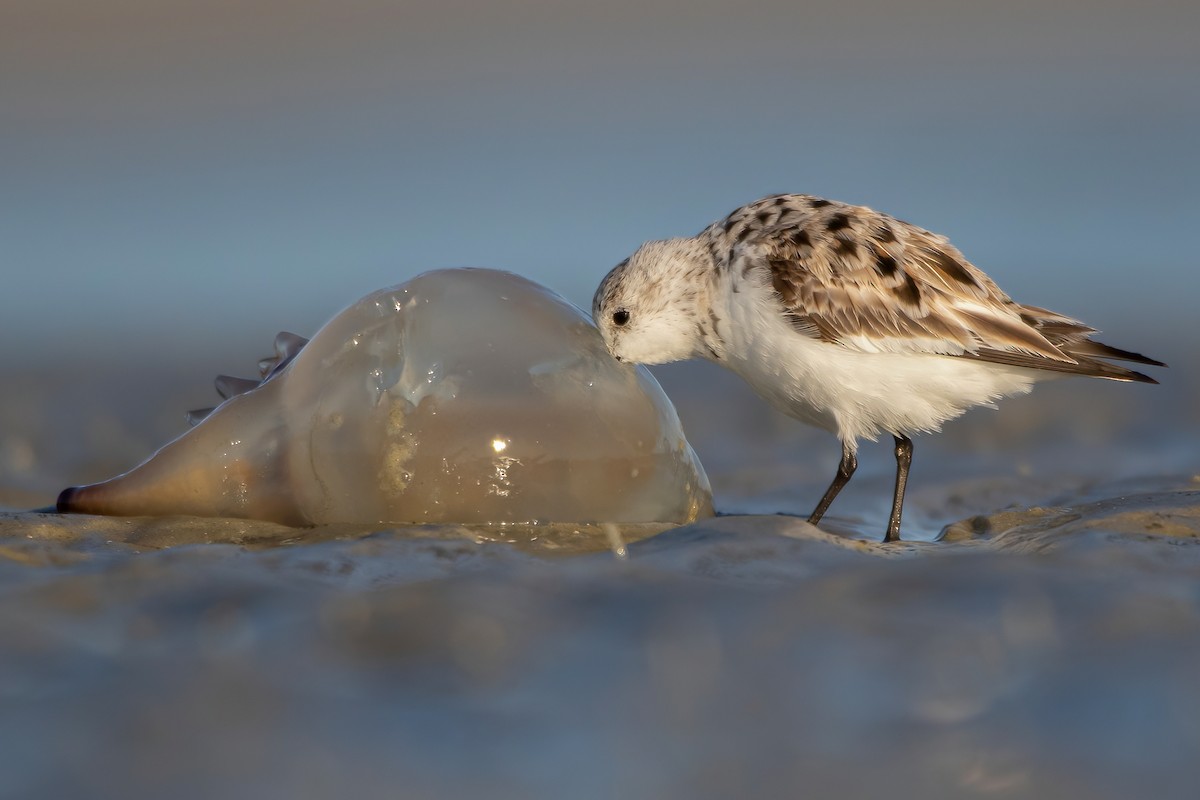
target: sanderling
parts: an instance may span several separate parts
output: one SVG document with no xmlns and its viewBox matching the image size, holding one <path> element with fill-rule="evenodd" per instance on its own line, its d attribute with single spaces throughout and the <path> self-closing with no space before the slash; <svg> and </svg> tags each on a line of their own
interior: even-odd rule
<svg viewBox="0 0 1200 800">
<path fill-rule="evenodd" d="M 777 195 L 743 206 L 694 237 L 647 242 L 606 276 L 593 298 L 593 315 L 610 352 L 619 360 L 655 364 L 701 356 L 730 368 L 783 413 L 838 434 L 843 455 L 834 479 L 808 519 L 816 525 L 856 470 L 858 439 L 893 434 L 898 471 L 885 541 L 898 540 L 905 488 L 912 454 L 911 434 L 939 430 L 942 423 L 977 405 L 991 405 L 1000 397 L 1028 392 L 1034 382 L 1064 373 L 1157 384 L 1150 376 L 1107 362 L 1106 358 L 1164 367 L 1160 361 L 1093 341 L 1095 330 L 1072 318 L 1015 302 L 944 237 L 870 209 L 805 195 Z"/>
</svg>

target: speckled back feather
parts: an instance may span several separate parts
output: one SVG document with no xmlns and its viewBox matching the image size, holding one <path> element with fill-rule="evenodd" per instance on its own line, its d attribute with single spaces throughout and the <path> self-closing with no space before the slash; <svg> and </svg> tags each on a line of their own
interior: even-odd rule
<svg viewBox="0 0 1200 800">
<path fill-rule="evenodd" d="M 760 276 L 778 295 L 783 316 L 800 335 L 863 352 L 922 352 L 969 358 L 997 363 L 1122 380 L 1156 383 L 1149 376 L 1099 360 L 1105 357 L 1161 366 L 1160 362 L 1090 340 L 1093 329 L 1076 320 L 1039 308 L 1016 303 L 942 236 L 868 208 L 805 195 L 775 195 L 744 206 L 702 231 L 698 238 L 706 243 L 717 269 L 737 270 L 745 277 Z"/>
</svg>

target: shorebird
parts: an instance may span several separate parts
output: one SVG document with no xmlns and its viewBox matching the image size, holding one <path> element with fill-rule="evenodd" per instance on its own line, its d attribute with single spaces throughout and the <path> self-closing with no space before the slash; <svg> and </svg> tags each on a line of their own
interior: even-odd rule
<svg viewBox="0 0 1200 800">
<path fill-rule="evenodd" d="M 942 236 L 868 208 L 806 195 L 770 196 L 740 208 L 693 237 L 647 242 L 605 276 L 593 298 L 593 317 L 611 354 L 621 361 L 656 364 L 697 357 L 717 362 L 741 376 L 768 402 L 786 414 L 837 434 L 843 453 L 834 478 L 808 519 L 816 525 L 856 470 L 858 440 L 890 433 L 895 442 L 896 480 L 884 542 L 898 540 L 915 433 L 935 431 L 970 408 L 1029 391 L 1036 381 L 1069 374 L 1150 383 L 1155 379 L 1109 360 L 1165 367 L 1160 361 L 1094 341 L 1096 330 L 1070 317 L 1014 301 Z"/>
</svg>

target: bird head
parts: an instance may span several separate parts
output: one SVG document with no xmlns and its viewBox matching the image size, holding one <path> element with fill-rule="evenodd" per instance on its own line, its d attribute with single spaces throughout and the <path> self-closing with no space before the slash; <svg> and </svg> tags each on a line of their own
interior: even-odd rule
<svg viewBox="0 0 1200 800">
<path fill-rule="evenodd" d="M 644 243 L 633 255 L 615 267 L 602 281 L 593 299 L 593 318 L 610 353 L 618 360 L 646 364 L 660 364 L 705 354 L 699 323 L 709 301 L 712 258 L 702 243 L 695 239 L 671 239 Z"/>
</svg>

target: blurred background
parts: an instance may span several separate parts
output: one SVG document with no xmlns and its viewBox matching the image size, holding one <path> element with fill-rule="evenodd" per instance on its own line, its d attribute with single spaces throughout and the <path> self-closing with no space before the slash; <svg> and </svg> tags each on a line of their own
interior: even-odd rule
<svg viewBox="0 0 1200 800">
<path fill-rule="evenodd" d="M 645 239 L 691 234 L 735 207 L 770 192 L 807 192 L 868 205 L 945 234 L 1017 298 L 1083 316 L 1126 346 L 1140 347 L 1164 327 L 1193 334 L 1200 277 L 1189 235 L 1200 213 L 1200 6 L 1188 1 L 980 3 L 944 0 L 814 3 L 744 0 L 567 2 L 466 0 L 172 0 L 7 0 L 0 9 L 0 331 L 4 362 L 165 360 L 187 355 L 251 358 L 284 326 L 306 334 L 357 297 L 430 268 L 469 265 L 511 269 L 551 286 L 584 307 L 601 275 Z"/>
<path fill-rule="evenodd" d="M 1191 371 L 1200 280 L 1192 234 L 1200 214 L 1200 6 L 1187 1 L 982 3 L 941 0 L 815 3 L 745 0 L 567 2 L 466 0 L 172 0 L 7 0 L 0 8 L 0 366 L 10 378 L 7 403 L 0 404 L 0 465 L 18 473 L 59 434 L 126 469 L 183 427 L 182 410 L 210 404 L 213 372 L 248 373 L 281 328 L 307 335 L 354 299 L 432 268 L 471 265 L 510 269 L 548 285 L 584 308 L 605 272 L 646 239 L 692 234 L 737 206 L 772 192 L 806 192 L 864 204 L 945 234 L 1017 299 L 1081 317 L 1119 346 L 1147 352 L 1173 365 L 1153 392 L 1079 381 L 1080 391 L 1162 404 L 1166 411 L 1145 414 L 1163 429 L 1196 417 Z M 159 394 L 126 412 L 136 419 L 71 428 L 69 408 L 127 403 L 147 393 Z M 660 371 L 696 439 L 693 410 L 668 369 Z M 103 478 L 99 468 L 67 471 L 71 480 Z M 130 430 L 153 428 L 136 443 Z"/>
</svg>

